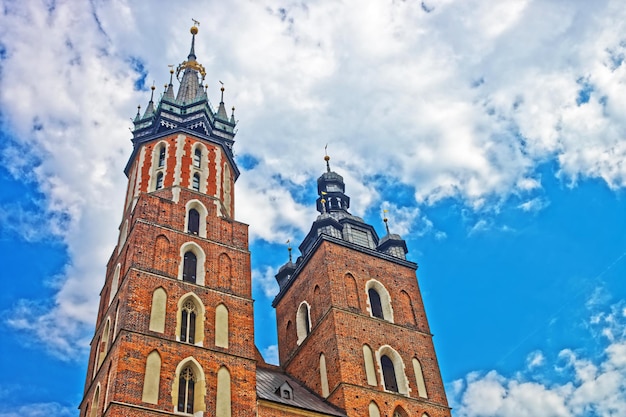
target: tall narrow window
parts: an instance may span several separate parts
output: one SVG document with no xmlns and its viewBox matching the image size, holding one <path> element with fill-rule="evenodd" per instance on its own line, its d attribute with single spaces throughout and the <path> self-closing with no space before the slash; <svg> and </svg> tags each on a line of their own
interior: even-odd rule
<svg viewBox="0 0 626 417">
<path fill-rule="evenodd" d="M 188 217 L 188 228 L 187 232 L 193 234 L 198 235 L 199 233 L 200 220 L 200 216 L 199 212 L 195 209 L 193 209 L 193 208 L 189 210 Z"/>
<path fill-rule="evenodd" d="M 158 167 L 162 167 L 165 165 L 165 161 L 166 151 L 164 146 L 162 146 L 159 152 Z"/>
<path fill-rule="evenodd" d="M 196 327 L 196 309 L 194 304 L 191 300 L 187 300 L 182 308 L 181 315 L 181 324 L 180 341 L 192 344 L 194 343 Z"/>
<path fill-rule="evenodd" d="M 194 394 L 195 378 L 193 372 L 190 367 L 186 367 L 186 368 L 182 370 L 180 374 L 178 396 L 178 406 L 177 408 L 178 412 L 181 412 L 189 414 L 193 414 L 194 410 Z"/>
<path fill-rule="evenodd" d="M 198 173 L 196 173 L 193 175 L 192 184 L 192 189 L 196 191 L 199 191 L 200 187 L 200 177 Z"/>
<path fill-rule="evenodd" d="M 194 253 L 189 251 L 184 254 L 183 271 L 183 281 L 194 283 L 196 283 L 196 279 L 197 259 Z"/>
<path fill-rule="evenodd" d="M 163 174 L 164 173 L 160 172 L 157 174 L 156 183 L 156 190 L 162 189 L 163 187 Z"/>
<path fill-rule="evenodd" d="M 368 292 L 372 316 L 379 318 L 384 319 L 383 311 L 380 296 L 376 290 L 371 287 Z"/>
<path fill-rule="evenodd" d="M 201 168 L 202 151 L 198 148 L 195 149 L 193 160 L 193 166 L 199 168 Z"/>
<path fill-rule="evenodd" d="M 142 401 L 153 404 L 158 404 L 159 390 L 160 380 L 161 358 L 158 352 L 154 349 L 148 356 L 146 360 L 142 397 Z"/>
<path fill-rule="evenodd" d="M 309 335 L 310 331 L 309 306 L 307 302 L 303 301 L 298 308 L 296 316 L 296 330 L 298 338 L 297 343 L 298 345 Z"/>
<path fill-rule="evenodd" d="M 383 374 L 385 389 L 394 392 L 398 392 L 398 386 L 395 371 L 394 365 L 391 359 L 388 356 L 384 355 L 381 358 L 381 363 Z"/>
</svg>

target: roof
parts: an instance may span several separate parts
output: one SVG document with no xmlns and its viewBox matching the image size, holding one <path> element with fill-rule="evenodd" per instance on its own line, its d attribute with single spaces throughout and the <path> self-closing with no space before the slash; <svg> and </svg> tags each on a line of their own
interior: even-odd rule
<svg viewBox="0 0 626 417">
<path fill-rule="evenodd" d="M 301 384 L 278 367 L 267 368 L 263 367 L 257 367 L 257 395 L 259 399 L 270 401 L 290 406 L 333 416 L 345 417 L 347 415 L 306 388 Z M 291 399 L 287 399 L 276 393 L 277 389 L 285 383 L 289 385 L 293 392 Z"/>
</svg>

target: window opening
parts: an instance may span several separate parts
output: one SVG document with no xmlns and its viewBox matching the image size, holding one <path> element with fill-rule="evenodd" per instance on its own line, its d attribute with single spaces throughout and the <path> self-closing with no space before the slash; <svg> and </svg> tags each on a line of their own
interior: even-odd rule
<svg viewBox="0 0 626 417">
<path fill-rule="evenodd" d="M 200 216 L 199 212 L 195 209 L 190 209 L 188 215 L 188 228 L 187 232 L 195 235 L 199 234 L 199 226 Z"/>
<path fill-rule="evenodd" d="M 196 272 L 197 260 L 196 256 L 193 252 L 189 251 L 184 254 L 183 275 L 183 281 L 187 282 L 196 283 Z"/>
<path fill-rule="evenodd" d="M 190 367 L 187 367 L 181 372 L 179 381 L 178 404 L 178 411 L 183 412 L 189 414 L 193 414 L 194 406 L 194 394 L 195 378 L 193 372 Z"/>
<path fill-rule="evenodd" d="M 159 168 L 164 166 L 165 165 L 165 161 L 166 151 L 164 146 L 163 145 L 160 149 L 159 154 L 158 166 Z"/>
<path fill-rule="evenodd" d="M 384 355 L 381 358 L 381 363 L 383 374 L 385 389 L 394 392 L 398 392 L 398 388 L 395 370 L 392 360 L 388 356 Z"/>
<path fill-rule="evenodd" d="M 379 318 L 384 319 L 383 311 L 380 296 L 376 290 L 371 287 L 368 292 L 372 316 Z"/>
<path fill-rule="evenodd" d="M 192 184 L 192 189 L 196 191 L 199 191 L 200 187 L 200 180 L 199 173 L 198 175 L 197 173 L 193 175 Z"/>
<path fill-rule="evenodd" d="M 194 153 L 193 162 L 193 166 L 199 168 L 201 167 L 201 163 L 202 153 L 200 149 L 196 149 Z"/>
<path fill-rule="evenodd" d="M 164 173 L 160 172 L 157 174 L 156 183 L 156 190 L 162 189 L 163 187 L 163 174 Z"/>
<path fill-rule="evenodd" d="M 180 341 L 192 344 L 194 343 L 196 315 L 194 303 L 190 300 L 185 302 L 182 308 L 181 315 L 181 328 Z"/>
</svg>

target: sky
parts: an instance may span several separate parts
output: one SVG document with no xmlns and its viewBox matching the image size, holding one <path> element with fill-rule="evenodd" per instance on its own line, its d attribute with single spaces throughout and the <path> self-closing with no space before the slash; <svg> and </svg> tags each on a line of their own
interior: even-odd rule
<svg viewBox="0 0 626 417">
<path fill-rule="evenodd" d="M 158 93 L 169 78 L 168 65 L 183 62 L 189 50 L 192 17 L 200 22 L 195 54 L 206 69 L 210 100 L 218 103 L 220 82 L 224 82 L 226 107 L 235 106 L 238 121 L 235 151 L 241 174 L 236 185 L 236 219 L 249 224 L 257 345 L 269 362 L 276 362 L 275 316 L 270 304 L 278 289 L 273 276 L 287 259 L 286 240 L 298 246 L 315 218 L 316 179 L 325 170 L 323 155 L 327 144 L 333 170 L 344 176 L 352 210 L 384 234 L 382 214 L 386 209 L 391 230 L 407 239 L 410 260 L 419 263 L 418 277 L 448 397 L 455 417 L 512 417 L 625 416 L 626 407 L 626 8 L 623 0 L 449 0 L 403 1 L 311 0 L 152 1 L 108 0 L 0 0 L 0 252 L 2 256 L 0 309 L 0 417 L 77 416 L 105 266 L 118 237 L 126 180 L 123 169 L 131 152 L 131 117 L 148 102 L 153 81 Z"/>
</svg>

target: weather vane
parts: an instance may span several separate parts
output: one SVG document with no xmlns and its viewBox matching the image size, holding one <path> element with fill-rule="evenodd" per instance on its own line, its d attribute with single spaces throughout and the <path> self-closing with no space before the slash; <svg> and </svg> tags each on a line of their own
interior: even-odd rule
<svg viewBox="0 0 626 417">
<path fill-rule="evenodd" d="M 199 26 L 200 24 L 200 22 L 192 18 L 192 20 L 194 24 L 194 26 Z"/>
</svg>

